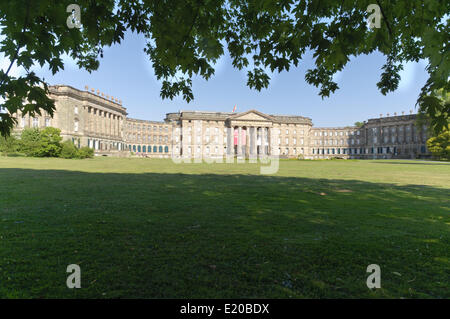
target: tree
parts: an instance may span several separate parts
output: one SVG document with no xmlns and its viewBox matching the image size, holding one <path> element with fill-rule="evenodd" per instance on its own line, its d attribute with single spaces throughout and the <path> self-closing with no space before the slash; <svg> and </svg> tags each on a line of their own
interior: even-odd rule
<svg viewBox="0 0 450 319">
<path fill-rule="evenodd" d="M 362 122 L 358 122 L 360 121 L 356 122 L 355 121 L 354 125 L 359 128 L 360 128 L 365 124 Z"/>
<path fill-rule="evenodd" d="M 431 137 L 427 142 L 427 146 L 430 151 L 435 158 L 440 159 L 450 160 L 450 133 L 449 126 L 448 128 L 438 135 L 434 137 Z"/>
<path fill-rule="evenodd" d="M 56 128 L 51 127 L 47 127 L 40 132 L 40 141 L 39 156 L 46 157 L 57 157 L 60 155 L 62 146 L 61 145 L 62 138 L 60 135 L 61 130 Z"/>
<path fill-rule="evenodd" d="M 21 135 L 20 144 L 20 151 L 24 153 L 27 156 L 40 156 L 40 146 L 41 134 L 39 129 L 37 128 L 26 128 L 22 131 Z"/>
<path fill-rule="evenodd" d="M 397 89 L 403 64 L 412 61 L 426 60 L 429 77 L 418 98 L 417 105 L 430 116 L 431 123 L 436 132 L 443 129 L 448 118 L 448 109 L 434 111 L 440 108 L 431 93 L 441 88 L 446 95 L 449 90 L 450 53 L 447 47 L 449 38 L 448 15 L 450 2 L 443 0 L 414 1 L 368 0 L 171 0 L 147 1 L 79 0 L 81 29 L 66 26 L 67 15 L 66 8 L 73 0 L 49 1 L 14 0 L 0 2 L 0 25 L 4 39 L 1 43 L 0 50 L 11 62 L 25 68 L 27 75 L 15 78 L 8 74 L 12 65 L 4 72 L 0 70 L 0 96 L 6 99 L 3 105 L 12 115 L 18 110 L 32 114 L 44 110 L 53 115 L 54 103 L 47 95 L 49 86 L 29 69 L 36 64 L 47 64 L 54 74 L 64 68 L 61 54 L 67 54 L 76 60 L 80 68 L 92 71 L 98 69 L 98 58 L 103 56 L 103 47 L 121 42 L 127 29 L 141 33 L 146 37 L 147 43 L 144 51 L 148 54 L 158 79 L 162 82 L 161 97 L 171 99 L 181 94 L 188 103 L 193 99 L 192 78 L 196 75 L 208 80 L 214 73 L 214 64 L 227 48 L 236 69 L 248 68 L 248 87 L 258 90 L 268 87 L 270 79 L 266 70 L 282 72 L 298 65 L 305 53 L 312 51 L 316 66 L 306 72 L 305 78 L 308 83 L 320 88 L 319 95 L 324 98 L 335 92 L 339 87 L 333 80 L 333 75 L 344 68 L 351 57 L 378 51 L 387 56 L 378 86 L 383 95 Z M 9 133 L 16 120 L 9 114 L 1 114 L 0 131 L 3 135 Z M 374 15 L 381 18 L 379 27 L 369 28 L 367 19 Z M 376 2 L 375 11 L 367 12 L 368 6 Z M 78 21 L 76 10 L 72 22 Z"/>
<path fill-rule="evenodd" d="M 421 128 L 425 124 L 431 127 L 432 131 L 436 136 L 440 133 L 445 131 L 445 128 L 449 125 L 450 101 L 450 92 L 446 92 L 445 93 L 443 89 L 439 89 L 432 92 L 431 94 L 420 97 L 419 101 L 420 105 L 417 122 Z"/>
</svg>

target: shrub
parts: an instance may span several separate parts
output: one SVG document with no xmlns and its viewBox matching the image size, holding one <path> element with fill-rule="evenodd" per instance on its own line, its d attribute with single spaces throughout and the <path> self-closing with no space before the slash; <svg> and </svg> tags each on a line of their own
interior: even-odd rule
<svg viewBox="0 0 450 319">
<path fill-rule="evenodd" d="M 298 155 L 297 159 L 300 160 L 304 160 L 304 156 L 300 154 L 301 155 Z"/>
<path fill-rule="evenodd" d="M 83 147 L 79 149 L 78 150 L 78 156 L 76 157 L 83 159 L 88 158 L 92 158 L 94 155 L 94 150 L 91 148 L 87 147 Z"/>
<path fill-rule="evenodd" d="M 24 153 L 27 156 L 40 156 L 41 153 L 39 149 L 40 147 L 40 141 L 41 137 L 39 129 L 35 128 L 27 128 L 22 131 L 19 146 L 20 151 Z"/>
<path fill-rule="evenodd" d="M 76 158 L 78 155 L 78 150 L 75 146 L 72 141 L 68 140 L 67 140 L 62 143 L 62 148 L 59 156 L 62 158 L 66 158 L 67 159 L 72 158 Z"/>
<path fill-rule="evenodd" d="M 13 154 L 16 154 L 19 150 L 20 144 L 19 146 L 19 141 L 13 136 L 10 136 L 6 137 L 0 137 L 0 151 L 3 155 L 10 156 Z"/>
</svg>

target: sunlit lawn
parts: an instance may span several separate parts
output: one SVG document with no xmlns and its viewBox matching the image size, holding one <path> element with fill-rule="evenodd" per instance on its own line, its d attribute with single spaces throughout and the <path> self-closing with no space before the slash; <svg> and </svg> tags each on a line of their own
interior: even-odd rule
<svg viewBox="0 0 450 319">
<path fill-rule="evenodd" d="M 317 298 L 449 298 L 450 258 L 450 163 L 407 161 L 282 161 L 276 175 L 261 175 L 258 164 L 175 164 L 170 160 L 97 158 L 89 160 L 74 160 L 0 157 L 0 297 L 49 298 Z M 67 289 L 66 284 L 66 266 L 77 263 L 81 268 L 81 289 Z M 378 264 L 381 268 L 381 289 L 370 291 L 366 285 L 368 264 Z"/>
</svg>

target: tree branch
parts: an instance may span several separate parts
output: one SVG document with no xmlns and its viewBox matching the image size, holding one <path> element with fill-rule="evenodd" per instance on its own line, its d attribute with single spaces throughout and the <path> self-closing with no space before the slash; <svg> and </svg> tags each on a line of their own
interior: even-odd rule
<svg viewBox="0 0 450 319">
<path fill-rule="evenodd" d="M 378 5 L 379 6 L 384 19 L 382 20 L 384 20 L 389 32 L 390 36 L 393 37 L 393 33 L 388 20 L 386 16 L 379 0 L 376 0 Z"/>
</svg>

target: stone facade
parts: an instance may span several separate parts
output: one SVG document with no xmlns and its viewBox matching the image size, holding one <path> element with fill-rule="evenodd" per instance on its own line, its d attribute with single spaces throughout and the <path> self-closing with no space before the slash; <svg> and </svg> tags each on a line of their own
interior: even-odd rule
<svg viewBox="0 0 450 319">
<path fill-rule="evenodd" d="M 249 158 L 261 156 L 302 157 L 306 159 L 353 158 L 406 158 L 429 157 L 429 153 L 426 147 L 427 127 L 416 128 L 416 115 L 396 115 L 367 120 L 362 127 L 350 126 L 346 127 L 320 128 L 314 127 L 310 118 L 298 116 L 268 115 L 255 110 L 238 113 L 226 112 L 180 111 L 176 113 L 168 113 L 163 121 L 151 121 L 128 118 L 126 110 L 117 99 L 108 96 L 87 87 L 82 91 L 63 85 L 50 86 L 50 95 L 55 101 L 56 109 L 53 119 L 47 114 L 33 118 L 16 114 L 18 121 L 17 134 L 25 127 L 39 127 L 52 126 L 61 129 L 62 136 L 66 139 L 72 139 L 77 146 L 87 146 L 94 148 L 96 155 L 115 155 L 126 156 L 133 154 L 149 157 L 204 158 L 221 158 L 228 155 Z"/>
</svg>

